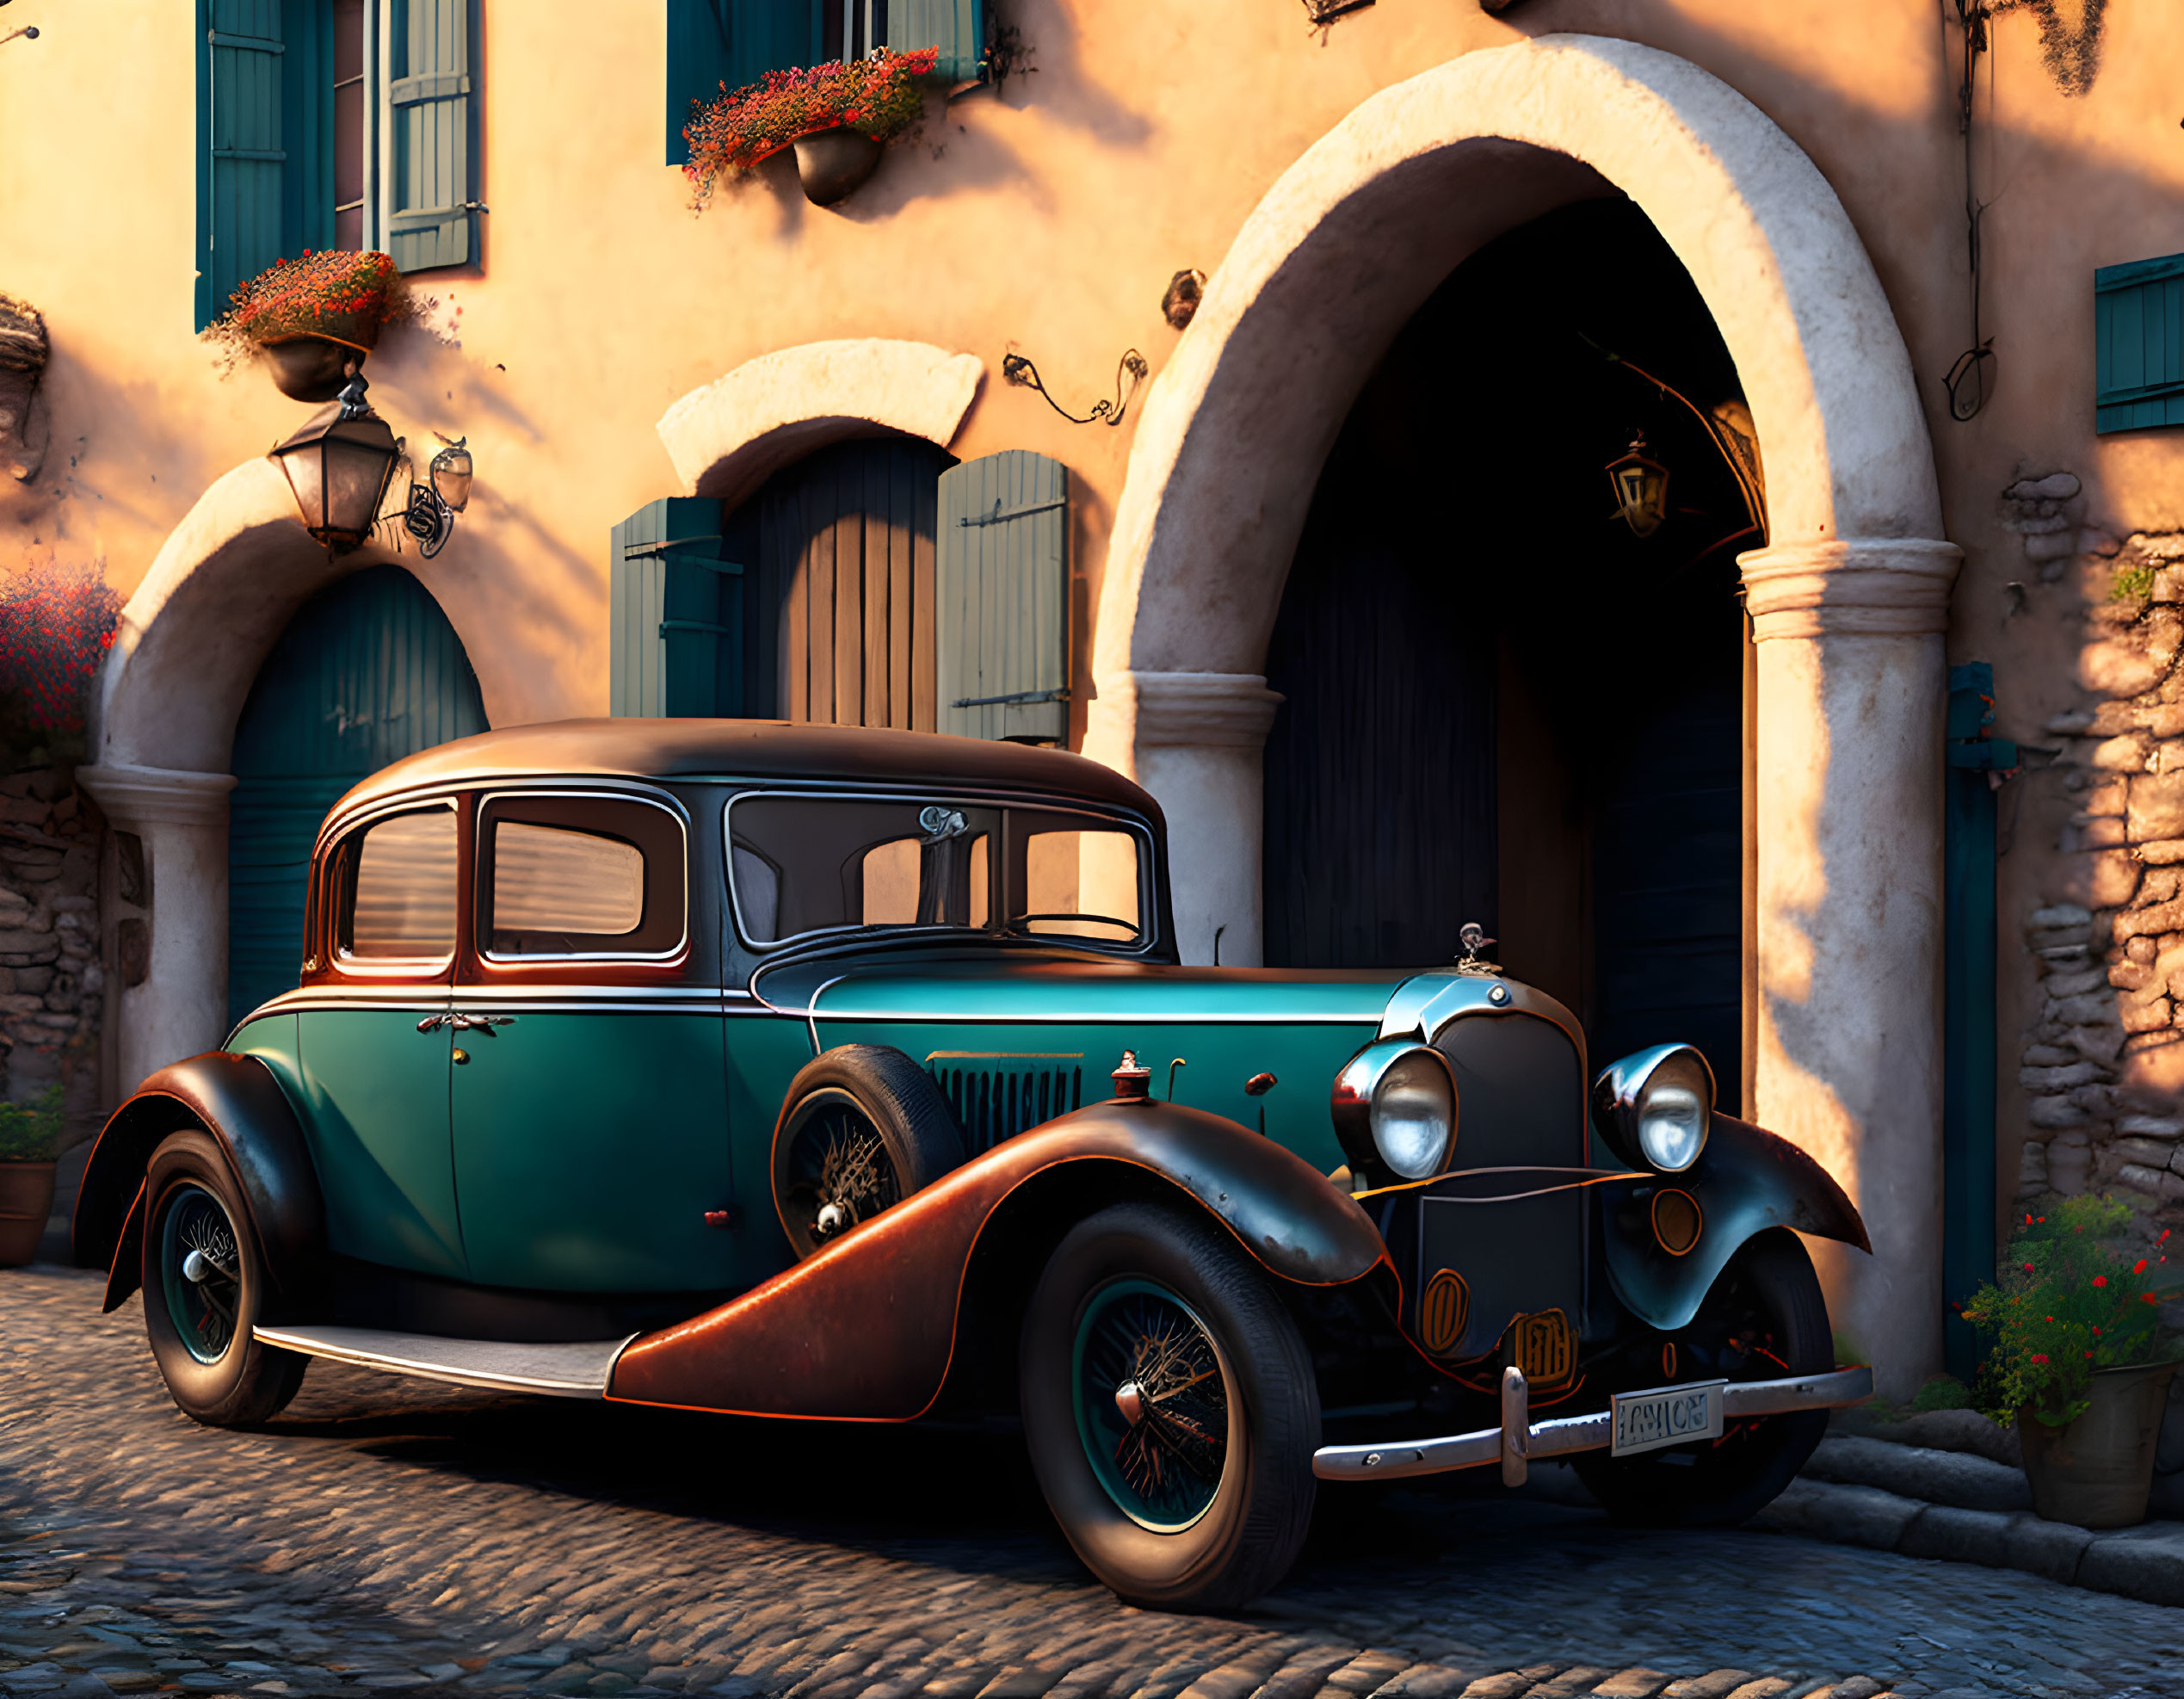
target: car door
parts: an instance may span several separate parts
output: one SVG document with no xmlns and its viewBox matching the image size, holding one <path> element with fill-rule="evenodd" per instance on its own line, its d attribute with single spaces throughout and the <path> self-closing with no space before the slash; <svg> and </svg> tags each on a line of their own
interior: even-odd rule
<svg viewBox="0 0 2184 1699">
<path fill-rule="evenodd" d="M 503 791 L 480 800 L 475 836 L 472 931 L 453 1002 L 452 1091 L 456 1186 L 472 1280 L 486 1285 L 546 1291 L 629 1294 L 722 1290 L 732 1282 L 734 1243 L 720 992 L 713 951 L 693 945 L 689 821 L 671 795 L 634 789 Z"/>
<path fill-rule="evenodd" d="M 298 1002 L 298 1070 L 303 1117 L 321 1178 L 330 1246 L 339 1254 L 391 1267 L 457 1279 L 466 1273 L 451 1160 L 448 1010 L 458 935 L 460 820 L 454 800 L 381 812 L 351 830 L 323 859 L 320 875 L 330 926 L 324 940 L 329 969 Z"/>
</svg>

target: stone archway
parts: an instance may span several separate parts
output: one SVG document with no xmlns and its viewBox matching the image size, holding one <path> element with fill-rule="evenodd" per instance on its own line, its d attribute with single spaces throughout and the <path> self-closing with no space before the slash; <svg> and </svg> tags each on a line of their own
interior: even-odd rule
<svg viewBox="0 0 2184 1699">
<path fill-rule="evenodd" d="M 1360 386 L 1404 320 L 1465 256 L 1509 228 L 1576 199 L 1620 191 L 1650 217 L 1704 296 L 1741 374 L 1766 459 L 1772 538 L 1740 560 L 1759 646 L 1758 1113 L 1842 1178 L 1866 1215 L 1876 1257 L 1817 1246 L 1838 1324 L 1900 1394 L 1940 1362 L 1941 634 L 1959 551 L 1944 540 L 1930 443 L 1900 331 L 1855 232 L 1828 182 L 1794 142 L 1733 89 L 1681 59 L 1626 40 L 1559 34 L 1469 55 L 1375 95 L 1312 147 L 1274 184 L 1244 225 L 1147 402 L 1133 444 L 1101 592 L 1087 753 L 1135 775 L 1163 801 L 1172 827 L 1177 921 L 1188 955 L 1245 963 L 1260 960 L 1261 750 L 1277 702 L 1262 677 L 1267 641 L 1319 466 Z"/>
<path fill-rule="evenodd" d="M 229 767 L 237 722 L 262 664 L 299 608 L 340 576 L 393 557 L 370 547 L 331 559 L 299 525 L 292 490 L 272 460 L 252 460 L 215 480 L 166 541 L 146 575 L 125 607 L 99 686 L 94 763 L 77 773 L 114 826 L 142 838 L 150 949 L 140 983 L 120 985 L 115 1002 L 117 1085 L 125 1091 L 162 1065 L 218 1047 L 226 1032 L 229 794 L 237 782 Z"/>
</svg>

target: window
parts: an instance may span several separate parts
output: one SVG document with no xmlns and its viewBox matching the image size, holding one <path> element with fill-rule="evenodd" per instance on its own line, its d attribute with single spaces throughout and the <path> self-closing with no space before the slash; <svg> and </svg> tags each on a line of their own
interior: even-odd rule
<svg viewBox="0 0 2184 1699">
<path fill-rule="evenodd" d="M 337 948 L 343 956 L 364 960 L 439 960 L 451 954 L 456 933 L 457 830 L 454 811 L 443 806 L 382 819 L 357 835 L 342 852 L 337 876 L 341 888 Z"/>
<path fill-rule="evenodd" d="M 198 0 L 198 324 L 222 312 L 234 288 L 280 258 L 313 249 L 386 250 L 404 273 L 470 263 L 477 252 L 477 113 L 470 51 L 477 0 Z"/>
<path fill-rule="evenodd" d="M 2100 433 L 2184 423 L 2184 254 L 2099 269 L 2095 275 L 2096 376 L 2096 430 Z"/>
<path fill-rule="evenodd" d="M 948 799 L 857 799 L 760 794 L 735 798 L 729 809 L 730 876 L 739 930 L 759 948 L 799 937 L 853 927 L 953 927 L 1136 947 L 1143 942 L 1144 840 L 1138 833 L 1110 825 L 1095 826 L 1074 810 L 1017 809 Z"/>
<path fill-rule="evenodd" d="M 685 934 L 684 836 L 679 818 L 662 806 L 625 797 L 545 795 L 499 797 L 488 801 L 481 813 L 479 929 L 488 955 L 497 958 L 669 955 L 682 948 Z"/>
</svg>

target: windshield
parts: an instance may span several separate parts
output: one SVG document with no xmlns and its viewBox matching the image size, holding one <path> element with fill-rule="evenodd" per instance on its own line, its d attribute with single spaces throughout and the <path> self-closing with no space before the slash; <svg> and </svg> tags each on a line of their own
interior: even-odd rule
<svg viewBox="0 0 2184 1699">
<path fill-rule="evenodd" d="M 883 799 L 757 794 L 735 798 L 729 805 L 730 880 L 738 929 L 748 942 L 760 948 L 817 933 L 855 927 L 935 927 L 1058 937 L 1134 949 L 1145 942 L 1146 843 L 1141 833 L 1106 817 L 1054 805 L 1006 805 L 944 797 Z"/>
</svg>

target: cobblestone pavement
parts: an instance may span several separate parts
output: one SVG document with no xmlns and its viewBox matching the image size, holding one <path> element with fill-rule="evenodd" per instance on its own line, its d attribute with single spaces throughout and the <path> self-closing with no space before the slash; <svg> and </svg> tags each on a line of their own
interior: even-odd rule
<svg viewBox="0 0 2184 1699">
<path fill-rule="evenodd" d="M 1277 1593 L 1235 1616 L 1169 1616 L 1123 1608 L 1079 1570 L 1039 1505 L 1015 1441 L 990 1435 L 785 1426 L 478 1394 L 316 1363 L 292 1409 L 262 1432 L 205 1430 L 172 1409 L 145 1347 L 137 1304 L 101 1319 L 96 1276 L 46 1268 L 0 1272 L 0 1693 L 651 1693 L 1085 1699 L 1329 1699 L 1666 1695 L 1666 1699 L 2008 1694 L 2184 1695 L 2184 1614 L 2002 1571 L 1934 1563 L 1756 1531 L 1694 1536 L 1628 1533 L 1564 1505 L 1438 1490 L 1342 1501 L 1330 1492 L 1304 1562 Z"/>
</svg>

